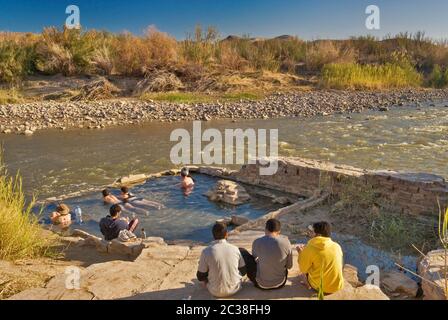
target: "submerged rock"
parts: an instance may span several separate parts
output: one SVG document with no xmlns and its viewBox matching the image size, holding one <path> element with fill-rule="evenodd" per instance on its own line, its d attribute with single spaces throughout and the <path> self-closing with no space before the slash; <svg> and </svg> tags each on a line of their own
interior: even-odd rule
<svg viewBox="0 0 448 320">
<path fill-rule="evenodd" d="M 207 192 L 206 195 L 211 201 L 217 202 L 221 202 L 233 205 L 240 205 L 248 202 L 251 198 L 245 189 L 239 184 L 235 182 L 226 180 L 219 180 L 213 189 Z"/>
<path fill-rule="evenodd" d="M 241 226 L 249 222 L 250 220 L 247 218 L 239 216 L 232 216 L 231 220 L 231 224 L 238 227 L 239 226 Z"/>
<path fill-rule="evenodd" d="M 275 204 L 288 205 L 292 203 L 291 199 L 290 199 L 287 197 L 278 197 L 272 200 L 274 201 L 271 201 Z"/>
<path fill-rule="evenodd" d="M 117 182 L 122 185 L 129 185 L 144 182 L 147 178 L 148 177 L 144 174 L 137 174 L 135 175 L 131 175 L 124 177 L 120 178 Z"/>
<path fill-rule="evenodd" d="M 30 130 L 26 130 L 22 133 L 26 136 L 30 136 L 34 134 L 34 132 Z"/>
</svg>

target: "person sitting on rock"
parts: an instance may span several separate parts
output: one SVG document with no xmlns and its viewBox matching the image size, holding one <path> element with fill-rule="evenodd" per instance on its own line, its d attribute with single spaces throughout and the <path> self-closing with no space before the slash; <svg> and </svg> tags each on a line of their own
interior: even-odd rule
<svg viewBox="0 0 448 320">
<path fill-rule="evenodd" d="M 281 222 L 275 219 L 271 219 L 266 222 L 265 231 L 265 236 L 255 240 L 252 246 L 252 256 L 246 249 L 240 249 L 246 265 L 248 278 L 254 283 L 255 287 L 264 290 L 273 290 L 283 288 L 287 282 L 288 274 L 288 269 L 293 268 L 293 260 L 292 247 L 289 239 L 285 236 L 280 235 L 281 231 Z"/>
<path fill-rule="evenodd" d="M 308 287 L 318 291 L 322 289 L 324 294 L 332 294 L 342 289 L 344 284 L 343 275 L 343 253 L 340 245 L 332 241 L 331 236 L 331 225 L 327 222 L 319 222 L 309 227 L 312 239 L 305 245 L 300 245 L 296 248 L 299 254 L 298 260 L 301 273 L 305 276 L 303 280 Z"/>
<path fill-rule="evenodd" d="M 121 230 L 127 230 L 133 232 L 135 231 L 137 227 L 139 222 L 137 218 L 130 221 L 126 218 L 121 217 L 122 209 L 120 205 L 116 204 L 110 208 L 110 214 L 106 217 L 101 219 L 99 224 L 101 232 L 105 238 L 106 241 L 110 241 L 116 239 L 119 235 Z"/>
<path fill-rule="evenodd" d="M 136 207 L 132 205 L 128 202 L 123 202 L 118 199 L 115 195 L 111 194 L 109 190 L 107 189 L 106 189 L 102 191 L 103 199 L 103 201 L 105 205 L 113 205 L 117 204 L 121 206 L 123 211 L 126 211 L 130 213 L 135 213 L 145 215 L 149 215 L 148 211 L 141 208 Z"/>
<path fill-rule="evenodd" d="M 68 206 L 64 204 L 59 204 L 56 209 L 50 216 L 51 221 L 53 225 L 57 226 L 64 230 L 69 228 L 72 222 L 71 217 L 70 210 Z"/>
<path fill-rule="evenodd" d="M 228 234 L 226 225 L 222 223 L 216 223 L 212 230 L 213 236 L 215 240 L 210 246 L 203 250 L 200 259 L 197 275 L 197 279 L 202 283 L 204 283 L 210 293 L 217 298 L 224 298 L 229 297 L 237 293 L 242 287 L 242 278 L 246 273 L 245 263 L 238 248 L 228 243 L 226 239 Z"/>
<path fill-rule="evenodd" d="M 128 187 L 124 186 L 121 189 L 121 199 L 124 204 L 131 204 L 135 207 L 136 206 L 141 206 L 146 207 L 155 208 L 159 210 L 165 207 L 161 204 L 157 202 L 151 201 L 141 198 L 136 197 L 136 196 L 131 193 Z"/>
</svg>

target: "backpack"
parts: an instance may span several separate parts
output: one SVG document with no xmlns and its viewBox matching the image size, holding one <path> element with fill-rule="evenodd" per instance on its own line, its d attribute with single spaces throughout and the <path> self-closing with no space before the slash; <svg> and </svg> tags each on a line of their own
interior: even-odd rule
<svg viewBox="0 0 448 320">
<path fill-rule="evenodd" d="M 128 230 L 121 230 L 118 236 L 118 240 L 121 242 L 128 242 L 137 238 L 135 234 Z"/>
</svg>

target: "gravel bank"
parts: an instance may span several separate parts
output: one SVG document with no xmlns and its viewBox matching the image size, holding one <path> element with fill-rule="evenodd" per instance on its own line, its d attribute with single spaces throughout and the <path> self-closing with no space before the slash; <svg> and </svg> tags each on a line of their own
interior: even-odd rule
<svg viewBox="0 0 448 320">
<path fill-rule="evenodd" d="M 389 107 L 408 105 L 419 107 L 421 103 L 445 102 L 448 107 L 448 90 L 430 90 L 409 89 L 400 91 L 378 92 L 338 91 L 315 91 L 272 95 L 262 101 L 253 102 L 249 101 L 242 101 L 234 103 L 204 103 L 193 105 L 141 101 L 128 99 L 104 101 L 57 102 L 53 101 L 38 102 L 15 105 L 0 105 L 0 132 L 5 133 L 12 133 L 30 135 L 39 130 L 51 128 L 58 128 L 62 130 L 70 128 L 76 128 L 99 129 L 111 126 L 139 124 L 150 121 L 170 122 L 188 120 L 199 120 L 206 121 L 214 119 L 262 119 L 286 117 L 308 117 L 316 115 L 326 115 L 334 113 L 345 113 L 360 112 L 367 109 L 373 109 L 387 111 Z"/>
</svg>

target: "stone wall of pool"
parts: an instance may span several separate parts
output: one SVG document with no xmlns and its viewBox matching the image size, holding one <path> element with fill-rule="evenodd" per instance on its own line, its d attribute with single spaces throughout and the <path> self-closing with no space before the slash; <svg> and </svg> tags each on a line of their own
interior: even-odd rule
<svg viewBox="0 0 448 320">
<path fill-rule="evenodd" d="M 443 208 L 448 207 L 448 183 L 444 177 L 427 173 L 402 172 L 387 170 L 368 170 L 316 160 L 297 158 L 279 158 L 278 163 L 278 170 L 276 174 L 269 176 L 260 176 L 260 169 L 263 165 L 259 162 L 242 166 L 241 170 L 231 170 L 221 167 L 199 166 L 189 166 L 190 172 L 202 174 L 235 181 L 264 188 L 285 192 L 303 197 L 315 199 L 326 193 L 338 196 L 345 191 L 349 185 L 364 186 L 374 189 L 378 199 L 391 204 L 402 213 L 417 215 L 433 215 L 439 213 L 439 205 Z M 119 187 L 123 185 L 131 185 L 141 183 L 149 179 L 153 179 L 171 175 L 176 175 L 180 174 L 180 169 L 171 169 L 159 173 L 131 175 L 127 177 L 122 177 L 110 185 L 102 186 L 46 199 L 39 203 L 45 203 L 63 200 L 80 196 L 88 193 L 100 191 L 107 187 Z"/>
<path fill-rule="evenodd" d="M 259 174 L 260 163 L 243 166 L 239 171 L 229 172 L 217 170 L 216 174 L 226 176 L 231 179 L 249 184 L 258 185 L 308 197 L 316 196 L 316 192 L 327 190 L 330 194 L 338 195 L 345 191 L 349 185 L 365 186 L 374 190 L 379 199 L 392 205 L 403 213 L 418 215 L 428 215 L 439 214 L 439 204 L 443 208 L 448 206 L 448 184 L 444 177 L 426 173 L 417 173 L 382 170 L 368 170 L 320 161 L 297 158 L 280 158 L 278 162 L 278 172 L 271 176 L 263 176 Z M 213 171 L 209 168 L 199 168 L 199 172 L 209 174 Z"/>
</svg>

